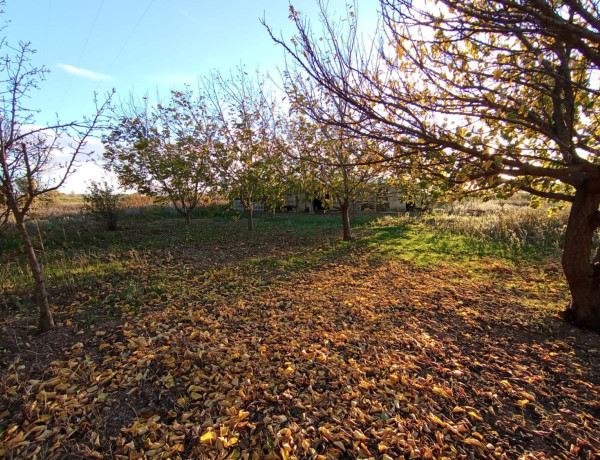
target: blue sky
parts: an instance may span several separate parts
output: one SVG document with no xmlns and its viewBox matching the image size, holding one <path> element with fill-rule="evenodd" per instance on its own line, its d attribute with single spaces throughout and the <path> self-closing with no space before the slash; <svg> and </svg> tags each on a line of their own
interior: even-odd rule
<svg viewBox="0 0 600 460">
<path fill-rule="evenodd" d="M 4 32 L 9 43 L 16 44 L 19 40 L 30 41 L 37 51 L 33 62 L 47 67 L 51 72 L 31 98 L 29 107 L 41 110 L 37 120 L 38 125 L 53 120 L 58 112 L 61 121 L 77 120 L 93 111 L 93 92 L 104 93 L 114 88 L 123 99 L 132 91 L 138 95 L 158 92 L 164 96 L 172 88 L 180 88 L 186 83 L 194 84 L 198 76 L 205 75 L 213 68 L 226 73 L 241 64 L 250 69 L 273 72 L 283 65 L 283 50 L 273 43 L 258 19 L 264 16 L 274 31 L 280 31 L 289 38 L 295 30 L 289 18 L 288 2 L 284 0 L 232 0 L 228 1 L 182 0 L 7 0 L 3 17 L 9 22 Z M 377 0 L 360 0 L 359 17 L 369 23 L 375 23 Z M 294 0 L 293 6 L 308 17 L 316 18 L 316 0 Z M 330 9 L 344 10 L 345 0 L 329 0 Z M 77 185 L 69 184 L 78 193 L 85 189 L 80 178 Z M 98 167 L 92 175 L 102 174 Z"/>
</svg>

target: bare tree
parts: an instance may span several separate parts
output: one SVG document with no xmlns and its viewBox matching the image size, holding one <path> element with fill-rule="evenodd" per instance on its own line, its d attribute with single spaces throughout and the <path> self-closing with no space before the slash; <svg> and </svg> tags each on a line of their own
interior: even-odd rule
<svg viewBox="0 0 600 460">
<path fill-rule="evenodd" d="M 25 222 L 34 200 L 45 194 L 58 190 L 74 170 L 78 159 L 85 151 L 86 141 L 98 126 L 110 98 L 97 107 L 95 115 L 80 122 L 60 123 L 42 127 L 34 125 L 34 112 L 26 106 L 28 96 L 44 79 L 47 69 L 34 66 L 30 59 L 33 52 L 29 43 L 21 43 L 15 48 L 11 48 L 3 40 L 0 44 L 0 51 L 9 52 L 0 58 L 0 72 L 2 80 L 0 95 L 0 198 L 4 203 L 5 209 L 12 215 L 24 245 L 27 258 L 34 280 L 34 294 L 39 313 L 39 326 L 41 331 L 47 331 L 55 326 L 50 309 L 42 269 L 39 263 Z"/>
</svg>

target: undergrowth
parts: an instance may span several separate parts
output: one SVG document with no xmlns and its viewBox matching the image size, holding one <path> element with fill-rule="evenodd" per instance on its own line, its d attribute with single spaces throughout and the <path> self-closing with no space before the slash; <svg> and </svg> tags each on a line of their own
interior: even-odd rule
<svg viewBox="0 0 600 460">
<path fill-rule="evenodd" d="M 65 217 L 30 221 L 29 228 L 52 296 L 71 298 L 79 289 L 127 273 L 129 263 L 141 257 L 150 260 L 168 253 L 184 259 L 190 254 L 194 263 L 233 264 L 242 270 L 246 267 L 258 268 L 269 276 L 311 270 L 324 263 L 342 256 L 354 247 L 366 245 L 371 249 L 372 256 L 405 260 L 429 267 L 452 264 L 468 265 L 485 272 L 487 265 L 478 262 L 485 258 L 501 259 L 513 266 L 523 261 L 544 264 L 546 260 L 558 261 L 566 216 L 565 210 L 549 218 L 547 210 L 512 205 L 477 207 L 464 205 L 424 215 L 405 215 L 381 218 L 353 216 L 352 223 L 356 237 L 354 242 L 340 242 L 341 221 L 337 213 L 329 213 L 317 215 L 256 213 L 255 232 L 246 232 L 244 216 L 237 219 L 216 214 L 224 210 L 217 207 L 198 210 L 198 214 L 215 218 L 197 218 L 188 226 L 179 218 L 153 220 L 128 217 L 118 232 L 107 232 L 83 217 Z M 35 313 L 30 296 L 31 275 L 22 248 L 22 243 L 13 229 L 5 228 L 0 238 L 0 309 L 5 316 L 8 312 Z M 287 254 L 276 248 L 294 249 Z"/>
<path fill-rule="evenodd" d="M 490 206 L 486 208 L 463 207 L 437 210 L 431 214 L 419 215 L 405 215 L 397 217 L 386 216 L 377 223 L 375 232 L 379 234 L 375 241 L 386 241 L 384 234 L 396 234 L 416 231 L 429 242 L 429 247 L 422 247 L 421 250 L 432 249 L 443 254 L 452 254 L 467 257 L 480 256 L 497 256 L 514 260 L 539 260 L 550 257 L 560 257 L 568 215 L 567 209 L 553 213 L 547 208 L 532 208 L 524 206 L 509 205 L 500 207 Z M 406 226 L 413 226 L 413 230 L 409 230 Z M 415 224 L 419 230 L 414 229 Z"/>
</svg>

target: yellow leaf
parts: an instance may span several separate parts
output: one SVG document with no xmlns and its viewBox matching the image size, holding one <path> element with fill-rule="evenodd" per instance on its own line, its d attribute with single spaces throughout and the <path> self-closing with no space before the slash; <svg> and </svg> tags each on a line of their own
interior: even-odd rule
<svg viewBox="0 0 600 460">
<path fill-rule="evenodd" d="M 200 441 L 203 443 L 208 443 L 217 438 L 217 434 L 215 432 L 211 431 L 207 431 L 201 436 Z"/>
<path fill-rule="evenodd" d="M 462 441 L 466 444 L 473 445 L 483 448 L 485 448 L 484 444 L 480 441 L 476 439 L 472 438 L 468 438 Z"/>
<path fill-rule="evenodd" d="M 279 371 L 281 374 L 286 375 L 286 376 L 294 373 L 294 369 L 290 366 L 289 366 L 284 369 L 285 368 L 280 368 Z"/>
<path fill-rule="evenodd" d="M 434 385 L 432 389 L 433 391 L 434 392 L 446 398 L 448 398 L 451 396 L 448 391 L 441 387 L 439 387 L 436 385 Z"/>
<path fill-rule="evenodd" d="M 237 437 L 230 437 L 227 443 L 227 447 L 230 447 L 236 445 L 238 442 L 239 441 Z"/>
<path fill-rule="evenodd" d="M 235 460 L 241 457 L 241 453 L 239 449 L 235 449 L 227 458 L 228 459 Z"/>
<path fill-rule="evenodd" d="M 473 411 L 469 411 L 468 414 L 473 418 L 478 421 L 483 421 L 483 419 L 480 415 Z"/>
<path fill-rule="evenodd" d="M 184 445 L 180 443 L 177 443 L 172 447 L 171 452 L 183 452 L 184 450 Z"/>
</svg>

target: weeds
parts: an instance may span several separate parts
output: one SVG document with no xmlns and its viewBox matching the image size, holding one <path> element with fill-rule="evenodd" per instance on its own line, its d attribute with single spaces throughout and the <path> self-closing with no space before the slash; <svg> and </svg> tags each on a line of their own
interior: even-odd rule
<svg viewBox="0 0 600 460">
<path fill-rule="evenodd" d="M 464 250 L 478 256 L 493 254 L 511 258 L 537 259 L 558 256 L 561 252 L 568 214 L 568 208 L 551 214 L 549 208 L 543 207 L 536 209 L 524 206 L 491 204 L 481 203 L 480 206 L 473 205 L 455 206 L 444 209 L 437 209 L 434 213 L 415 217 L 408 214 L 400 217 L 386 217 L 377 225 L 388 226 L 400 226 L 418 223 L 426 229 L 437 234 L 433 239 L 440 239 L 442 253 L 451 250 L 443 245 L 460 245 L 452 251 Z M 453 238 L 457 236 L 466 237 L 459 241 Z"/>
<path fill-rule="evenodd" d="M 549 215 L 549 208 L 536 208 L 508 206 L 503 209 L 495 210 L 478 214 L 468 213 L 438 213 L 428 219 L 428 223 L 439 229 L 453 232 L 478 239 L 486 239 L 498 243 L 513 246 L 518 252 L 525 246 L 534 246 L 549 252 L 556 252 L 561 249 L 564 232 L 568 216 L 568 210 L 562 210 L 553 215 Z"/>
</svg>

